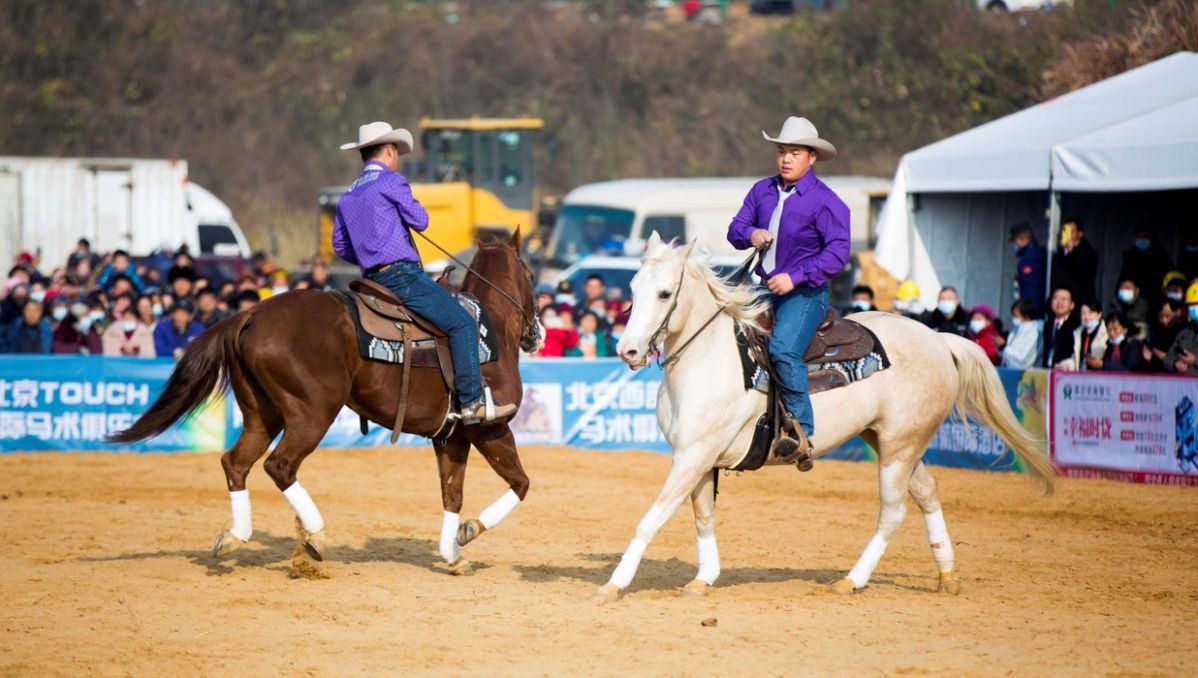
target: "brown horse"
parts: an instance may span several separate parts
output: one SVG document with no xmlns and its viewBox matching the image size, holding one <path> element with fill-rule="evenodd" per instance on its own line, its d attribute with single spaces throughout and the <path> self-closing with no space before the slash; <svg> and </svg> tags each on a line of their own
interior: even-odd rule
<svg viewBox="0 0 1198 678">
<path fill-rule="evenodd" d="M 114 442 L 132 442 L 153 437 L 196 410 L 214 390 L 231 386 L 245 421 L 239 440 L 221 458 L 232 502 L 233 524 L 218 537 L 213 556 L 229 554 L 250 538 L 251 524 L 246 475 L 281 431 L 283 435 L 264 463 L 265 470 L 296 510 L 299 538 L 294 565 L 315 572 L 324 555 L 323 517 L 296 478 L 302 462 L 316 447 L 344 405 L 366 418 L 389 428 L 394 425 L 402 378 L 402 366 L 363 359 L 358 352 L 354 320 L 342 302 L 329 293 L 299 289 L 270 299 L 209 328 L 188 347 L 153 406 L 128 429 L 109 438 Z M 471 571 L 458 548 L 500 522 L 526 495 L 530 484 L 519 460 L 512 431 L 506 422 L 488 426 L 456 426 L 451 434 L 433 442 L 440 475 L 444 516 L 439 551 L 455 574 Z M 482 374 L 499 402 L 520 403 L 523 391 L 518 369 L 519 350 L 536 350 L 542 337 L 535 313 L 532 276 L 519 257 L 519 232 L 510 243 L 481 244 L 462 289 L 475 295 L 492 320 L 498 347 L 496 360 L 483 365 Z M 431 437 L 440 431 L 450 409 L 450 394 L 438 368 L 413 367 L 403 431 Z M 465 468 L 472 443 L 511 489 L 475 519 L 459 525 Z"/>
</svg>

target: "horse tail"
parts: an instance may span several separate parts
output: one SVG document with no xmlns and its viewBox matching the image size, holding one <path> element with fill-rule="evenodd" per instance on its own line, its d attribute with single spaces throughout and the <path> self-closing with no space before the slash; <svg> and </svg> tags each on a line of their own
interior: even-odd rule
<svg viewBox="0 0 1198 678">
<path fill-rule="evenodd" d="M 169 378 L 165 388 L 150 408 L 129 429 L 107 436 L 106 441 L 114 443 L 129 443 L 148 439 L 164 432 L 174 423 L 191 415 L 215 392 L 223 394 L 228 386 L 230 361 L 236 359 L 239 352 L 238 343 L 241 332 L 252 319 L 252 311 L 236 314 L 218 323 L 197 337 L 187 348 Z"/>
<path fill-rule="evenodd" d="M 959 381 L 957 408 L 962 417 L 972 417 L 994 430 L 1010 445 L 1015 455 L 1024 465 L 1027 470 L 1044 489 L 1046 495 L 1053 492 L 1057 468 L 1042 449 L 1040 442 L 1030 435 L 1018 422 L 1008 403 L 1001 380 L 985 352 L 975 343 L 959 336 L 948 334 L 941 334 L 950 350 L 958 371 Z"/>
</svg>

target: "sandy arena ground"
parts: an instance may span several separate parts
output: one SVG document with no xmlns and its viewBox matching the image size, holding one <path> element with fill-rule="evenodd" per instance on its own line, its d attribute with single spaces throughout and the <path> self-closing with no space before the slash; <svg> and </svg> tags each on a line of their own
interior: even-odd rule
<svg viewBox="0 0 1198 678">
<path fill-rule="evenodd" d="M 287 569 L 293 546 L 293 513 L 258 467 L 252 476 L 255 542 L 218 563 L 207 552 L 228 517 L 228 501 L 216 455 L 21 454 L 0 456 L 0 532 L 4 557 L 0 575 L 0 675 L 100 674 L 501 674 L 797 675 L 951 674 L 1193 674 L 1198 658 L 1193 632 L 1198 620 L 1198 490 L 1063 479 L 1056 496 L 1042 499 L 1028 480 L 1016 475 L 935 469 L 964 584 L 960 597 L 937 594 L 934 567 L 915 505 L 866 591 L 841 598 L 824 585 L 847 572 L 872 532 L 876 513 L 876 468 L 873 464 L 820 461 L 809 475 L 785 468 L 721 478 L 717 531 L 724 567 L 717 587 L 705 598 L 680 598 L 676 590 L 694 575 L 694 533 L 689 505 L 684 505 L 651 546 L 638 577 L 618 604 L 598 608 L 589 597 L 607 577 L 667 472 L 669 457 L 644 453 L 607 454 L 526 447 L 521 454 L 534 484 L 529 499 L 504 524 L 465 549 L 478 571 L 473 577 L 449 577 L 435 555 L 441 508 L 433 455 L 427 450 L 321 452 L 309 459 L 300 476 L 327 518 L 330 545 L 326 580 L 290 580 Z M 464 516 L 473 516 L 505 489 L 478 456 L 472 457 Z"/>
</svg>

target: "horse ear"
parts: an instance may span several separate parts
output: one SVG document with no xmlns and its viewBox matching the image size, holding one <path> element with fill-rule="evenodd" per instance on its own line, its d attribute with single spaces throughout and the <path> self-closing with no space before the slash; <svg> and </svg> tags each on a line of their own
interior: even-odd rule
<svg viewBox="0 0 1198 678">
<path fill-rule="evenodd" d="M 662 240 L 658 232 L 654 230 L 647 241 L 646 250 L 653 249 L 661 245 Z"/>
<path fill-rule="evenodd" d="M 689 258 L 696 245 L 698 241 L 697 239 L 692 241 L 682 249 L 682 257 L 684 260 Z"/>
<path fill-rule="evenodd" d="M 518 253 L 519 253 L 520 249 L 521 239 L 520 226 L 518 225 L 512 235 L 510 242 L 510 247 Z"/>
</svg>

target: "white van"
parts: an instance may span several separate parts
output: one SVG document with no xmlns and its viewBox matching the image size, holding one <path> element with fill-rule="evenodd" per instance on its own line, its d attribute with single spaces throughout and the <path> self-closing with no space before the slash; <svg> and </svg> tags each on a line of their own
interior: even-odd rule
<svg viewBox="0 0 1198 678">
<path fill-rule="evenodd" d="M 588 184 L 574 189 L 563 198 L 549 246 L 540 254 L 543 280 L 552 280 L 558 273 L 587 256 L 596 254 L 639 255 L 643 242 L 655 230 L 666 240 L 676 238 L 688 242 L 697 238 L 714 254 L 736 252 L 726 240 L 727 229 L 749 190 L 760 178 L 631 179 Z M 890 187 L 890 180 L 883 177 L 819 177 L 850 207 L 853 250 L 858 251 L 873 247 L 873 226 Z"/>
</svg>

